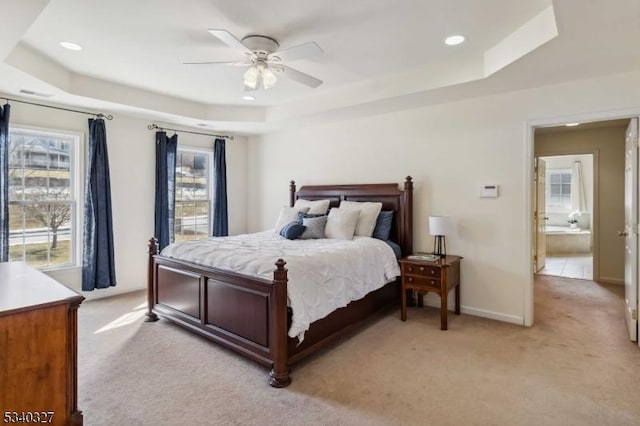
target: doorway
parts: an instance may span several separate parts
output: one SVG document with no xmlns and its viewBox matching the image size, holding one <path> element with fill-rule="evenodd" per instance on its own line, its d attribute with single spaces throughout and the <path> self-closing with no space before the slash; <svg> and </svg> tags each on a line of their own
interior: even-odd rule
<svg viewBox="0 0 640 426">
<path fill-rule="evenodd" d="M 639 117 L 631 117 L 583 124 L 575 123 L 580 130 L 571 128 L 566 125 L 541 123 L 528 125 L 529 135 L 527 139 L 529 164 L 534 165 L 527 174 L 531 182 L 528 205 L 533 215 L 528 221 L 532 236 L 529 246 L 533 253 L 531 257 L 534 273 L 531 277 L 531 285 L 527 286 L 524 299 L 525 305 L 524 325 L 534 325 L 534 282 L 545 276 L 534 274 L 540 269 L 536 257 L 540 252 L 539 235 L 543 235 L 545 213 L 537 210 L 541 192 L 539 182 L 544 179 L 537 166 L 538 158 L 546 157 L 586 154 L 593 153 L 593 210 L 591 218 L 592 229 L 593 277 L 594 284 L 617 284 L 624 294 L 624 312 L 630 341 L 638 341 L 638 268 L 640 261 L 638 250 L 638 240 L 640 233 L 638 214 L 640 203 L 639 151 L 638 147 Z M 558 278 L 570 282 L 574 279 Z M 589 282 L 585 280 L 576 282 Z"/>
<path fill-rule="evenodd" d="M 544 232 L 545 256 L 544 263 L 538 262 L 538 274 L 589 280 L 593 279 L 593 205 L 594 183 L 593 154 L 579 154 L 575 155 L 545 156 L 538 157 L 538 164 L 544 164 L 544 198 Z"/>
<path fill-rule="evenodd" d="M 584 235 L 581 243 L 584 248 L 584 240 L 590 237 L 592 266 L 591 271 L 591 279 L 600 283 L 624 285 L 625 240 L 618 235 L 625 227 L 624 211 L 625 163 L 625 148 L 626 130 L 630 119 L 618 119 L 604 121 L 584 123 L 573 126 L 564 125 L 535 128 L 533 136 L 534 159 L 543 158 L 551 158 L 551 168 L 557 172 L 554 193 L 556 206 L 551 206 L 549 214 L 542 215 L 537 222 L 541 223 L 547 217 L 543 226 L 537 227 L 533 241 L 538 241 L 547 224 L 568 227 L 572 229 L 590 230 L 590 235 Z M 569 195 L 573 173 L 573 160 L 580 160 L 584 193 L 582 200 L 574 199 Z M 583 260 L 581 270 L 589 269 L 587 260 Z M 536 272 L 540 271 L 546 264 L 536 264 Z M 586 192 L 590 180 L 593 190 Z M 551 268 L 557 270 L 559 265 L 554 265 L 552 260 Z M 575 272 L 580 268 L 576 267 L 566 269 Z M 563 202 L 565 207 L 557 208 L 558 204 Z M 572 228 L 570 221 L 575 221 L 576 227 Z M 563 189 L 558 186 L 567 184 Z M 566 253 L 569 249 L 560 249 Z M 578 252 L 585 252 L 582 247 Z M 537 203 L 534 199 L 534 210 Z"/>
</svg>

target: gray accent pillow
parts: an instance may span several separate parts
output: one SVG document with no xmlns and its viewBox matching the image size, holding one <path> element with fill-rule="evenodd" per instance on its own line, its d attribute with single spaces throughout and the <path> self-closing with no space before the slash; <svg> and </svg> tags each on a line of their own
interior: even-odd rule
<svg viewBox="0 0 640 426">
<path fill-rule="evenodd" d="M 326 214 L 314 214 L 306 212 L 299 212 L 297 216 L 297 222 L 302 225 L 303 223 L 303 219 L 308 218 L 314 218 L 324 216 L 326 216 Z"/>
<path fill-rule="evenodd" d="M 322 239 L 326 237 L 324 231 L 326 224 L 327 220 L 327 216 L 323 216 L 312 218 L 304 218 L 302 224 L 307 227 L 304 232 L 300 237 L 300 239 Z"/>
</svg>

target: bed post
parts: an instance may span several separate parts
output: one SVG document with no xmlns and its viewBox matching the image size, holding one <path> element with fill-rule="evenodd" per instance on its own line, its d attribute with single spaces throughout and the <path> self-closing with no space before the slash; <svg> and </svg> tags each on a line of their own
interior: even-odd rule
<svg viewBox="0 0 640 426">
<path fill-rule="evenodd" d="M 403 247 L 405 255 L 413 254 L 413 232 L 412 234 L 413 226 L 413 184 L 411 176 L 407 176 L 404 185 L 404 210 L 405 214 L 403 231 L 404 247 Z"/>
<path fill-rule="evenodd" d="M 154 257 L 158 252 L 158 247 L 157 240 L 154 236 L 149 240 L 148 249 L 148 310 L 146 314 L 145 321 L 148 322 L 153 322 L 159 319 L 157 315 L 153 311 L 154 302 L 155 298 L 154 293 Z"/>
<path fill-rule="evenodd" d="M 293 207 L 295 203 L 295 197 L 296 189 L 296 185 L 294 180 L 292 180 L 291 179 L 289 188 L 290 194 L 290 207 Z"/>
<path fill-rule="evenodd" d="M 269 384 L 274 387 L 281 388 L 288 386 L 291 381 L 289 374 L 288 363 L 287 345 L 288 341 L 287 326 L 287 269 L 284 267 L 286 263 L 283 259 L 278 259 L 275 265 L 273 288 L 270 303 L 270 324 L 269 341 L 273 363 L 273 367 L 270 373 Z"/>
</svg>

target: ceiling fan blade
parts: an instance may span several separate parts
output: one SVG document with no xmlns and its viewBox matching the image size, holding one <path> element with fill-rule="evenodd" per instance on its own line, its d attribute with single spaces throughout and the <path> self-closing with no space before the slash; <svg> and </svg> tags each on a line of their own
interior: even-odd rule
<svg viewBox="0 0 640 426">
<path fill-rule="evenodd" d="M 237 49 L 244 53 L 252 54 L 253 53 L 236 38 L 226 30 L 216 29 L 209 29 L 208 32 L 223 42 L 230 47 Z"/>
<path fill-rule="evenodd" d="M 239 61 L 220 61 L 222 62 L 215 61 L 212 61 L 208 62 L 183 62 L 183 64 L 194 65 L 210 65 L 210 64 L 238 66 L 238 67 L 247 66 L 251 66 L 252 64 L 251 62 Z"/>
<path fill-rule="evenodd" d="M 284 65 L 278 64 L 277 67 L 281 69 L 281 75 L 286 77 L 297 82 L 310 87 L 315 88 L 321 85 L 324 82 L 312 76 Z"/>
<path fill-rule="evenodd" d="M 296 46 L 281 50 L 270 55 L 270 57 L 276 56 L 280 58 L 281 60 L 286 61 L 309 58 L 320 55 L 324 53 L 317 43 L 312 41 L 301 45 Z"/>
</svg>

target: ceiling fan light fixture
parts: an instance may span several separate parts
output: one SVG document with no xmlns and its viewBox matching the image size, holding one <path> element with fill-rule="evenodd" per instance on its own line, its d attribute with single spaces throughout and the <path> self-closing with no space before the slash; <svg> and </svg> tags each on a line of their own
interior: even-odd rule
<svg viewBox="0 0 640 426">
<path fill-rule="evenodd" d="M 261 73 L 263 85 L 265 89 L 269 89 L 275 85 L 277 81 L 277 77 L 273 71 L 269 68 L 264 68 Z"/>
<path fill-rule="evenodd" d="M 244 85 L 249 88 L 254 89 L 257 87 L 258 79 L 260 73 L 257 67 L 256 66 L 252 66 L 245 72 L 244 77 Z"/>
<path fill-rule="evenodd" d="M 325 53 L 314 41 L 279 50 L 279 43 L 271 37 L 257 34 L 248 35 L 240 40 L 224 29 L 210 29 L 209 33 L 228 46 L 234 49 L 244 56 L 244 61 L 232 61 L 184 62 L 184 64 L 197 65 L 217 64 L 244 67 L 248 67 L 243 76 L 245 91 L 258 90 L 262 85 L 265 90 L 275 86 L 278 81 L 277 73 L 281 73 L 286 79 L 290 79 L 310 88 L 316 88 L 322 84 L 322 80 L 283 64 L 282 61 L 287 61 L 306 58 Z"/>
</svg>

